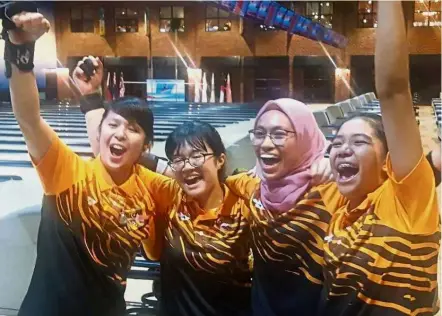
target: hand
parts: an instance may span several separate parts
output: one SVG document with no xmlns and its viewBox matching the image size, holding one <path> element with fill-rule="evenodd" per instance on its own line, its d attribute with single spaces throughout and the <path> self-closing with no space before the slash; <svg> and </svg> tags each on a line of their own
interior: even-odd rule
<svg viewBox="0 0 442 316">
<path fill-rule="evenodd" d="M 20 45 L 29 42 L 35 41 L 50 30 L 50 23 L 41 13 L 37 13 L 22 12 L 18 14 L 13 16 L 12 20 L 18 28 L 16 29 L 8 31 L 9 38 L 11 42 L 16 45 Z"/>
<path fill-rule="evenodd" d="M 331 169 L 330 162 L 328 158 L 322 158 L 322 159 L 315 161 L 312 165 L 310 170 L 312 179 L 310 183 L 314 186 L 322 184 L 325 184 L 329 182 L 334 181 L 334 178 Z"/>
<path fill-rule="evenodd" d="M 256 166 L 254 167 L 247 172 L 247 175 L 251 177 L 255 177 L 257 176 L 256 173 Z"/>
<path fill-rule="evenodd" d="M 92 94 L 97 92 L 100 90 L 103 77 L 104 68 L 102 63 L 100 59 L 92 56 L 88 56 L 83 58 L 82 60 L 77 63 L 77 67 L 74 70 L 72 76 L 75 83 L 77 87 L 82 95 Z M 84 72 L 80 67 L 88 57 L 91 59 L 95 68 L 94 74 L 91 77 L 89 81 L 87 81 L 87 77 Z"/>
</svg>

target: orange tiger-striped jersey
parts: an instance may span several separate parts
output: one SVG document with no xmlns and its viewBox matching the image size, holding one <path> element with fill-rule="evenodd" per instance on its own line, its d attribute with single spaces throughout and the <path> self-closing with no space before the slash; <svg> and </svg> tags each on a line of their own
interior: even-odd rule
<svg viewBox="0 0 442 316">
<path fill-rule="evenodd" d="M 164 214 L 163 223 L 157 226 L 165 226 L 165 240 L 161 256 L 161 284 L 162 288 L 161 303 L 161 314 L 169 316 L 192 316 L 196 315 L 213 316 L 246 316 L 251 315 L 250 295 L 251 274 L 248 262 L 250 251 L 250 232 L 248 223 L 245 216 L 248 212 L 247 201 L 234 194 L 228 188 L 224 186 L 224 201 L 219 208 L 205 211 L 199 208 L 197 203 L 180 190 L 177 195 L 178 199 L 169 208 Z"/>
<path fill-rule="evenodd" d="M 345 200 L 339 193 L 335 184 L 322 185 L 311 189 L 289 211 L 280 214 L 267 210 L 260 201 L 259 180 L 251 178 L 244 174 L 228 178 L 227 185 L 236 193 L 249 200 L 250 212 L 249 219 L 252 238 L 253 264 L 252 298 L 253 314 L 260 316 L 274 316 L 315 315 L 323 283 L 323 245 L 331 215 L 331 211 L 344 204 Z"/>
<path fill-rule="evenodd" d="M 428 161 L 423 156 L 415 168 L 402 181 L 396 181 L 391 166 L 389 156 L 387 160 L 388 178 L 382 186 L 372 193 L 356 208 L 349 211 L 346 206 L 338 210 L 332 218 L 325 247 L 326 279 L 321 305 L 320 315 L 370 316 L 433 315 L 439 310 L 439 302 L 437 292 L 437 265 L 440 242 L 440 224 L 434 176 Z"/>
<path fill-rule="evenodd" d="M 169 180 L 138 165 L 134 166 L 133 173 L 125 183 L 119 186 L 109 184 L 108 175 L 99 158 L 89 161 L 85 161 L 68 148 L 54 133 L 51 147 L 42 159 L 35 167 L 39 175 L 45 194 L 43 201 L 42 214 L 38 235 L 37 250 L 37 259 L 30 286 L 20 309 L 19 316 L 68 316 L 72 315 L 111 316 L 124 315 L 125 311 L 124 293 L 127 275 L 135 255 L 143 241 L 148 240 L 153 228 L 153 216 L 157 207 L 151 193 L 156 188 L 151 188 L 151 183 L 162 181 L 166 184 Z"/>
</svg>

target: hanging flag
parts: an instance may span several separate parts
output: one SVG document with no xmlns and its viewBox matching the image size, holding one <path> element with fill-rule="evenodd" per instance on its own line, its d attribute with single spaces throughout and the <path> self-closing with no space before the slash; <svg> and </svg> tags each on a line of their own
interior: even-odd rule
<svg viewBox="0 0 442 316">
<path fill-rule="evenodd" d="M 120 76 L 119 93 L 119 97 L 124 97 L 125 93 L 125 85 L 123 77 L 123 72 L 121 72 Z"/>
<path fill-rule="evenodd" d="M 108 72 L 107 75 L 107 80 L 104 89 L 104 97 L 106 101 L 110 101 L 112 100 L 112 96 L 110 84 L 111 84 L 110 79 L 110 72 Z"/>
<path fill-rule="evenodd" d="M 211 103 L 215 103 L 215 82 L 214 73 L 212 73 L 211 86 L 211 91 L 210 89 L 211 95 L 210 93 L 210 98 L 209 102 Z"/>
<path fill-rule="evenodd" d="M 112 86 L 111 91 L 113 99 L 114 100 L 118 98 L 118 90 L 116 78 L 116 72 L 114 72 L 113 77 Z"/>
<path fill-rule="evenodd" d="M 203 76 L 202 89 L 202 93 L 201 102 L 203 103 L 207 103 L 207 85 L 206 74 L 204 71 Z"/>
<path fill-rule="evenodd" d="M 226 90 L 226 102 L 228 103 L 232 103 L 232 94 L 231 89 L 230 76 L 228 73 L 227 77 Z"/>
<path fill-rule="evenodd" d="M 99 35 L 101 36 L 105 36 L 105 15 L 104 8 L 100 8 L 99 11 Z"/>
<path fill-rule="evenodd" d="M 225 97 L 225 91 L 224 80 L 223 78 L 223 82 L 220 88 L 220 96 L 219 101 L 220 103 L 224 103 L 225 99 L 224 101 Z"/>
</svg>

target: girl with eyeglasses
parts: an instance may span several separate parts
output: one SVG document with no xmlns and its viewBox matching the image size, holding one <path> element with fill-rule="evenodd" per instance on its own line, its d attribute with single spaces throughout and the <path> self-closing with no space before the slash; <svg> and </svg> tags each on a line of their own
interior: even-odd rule
<svg viewBox="0 0 442 316">
<path fill-rule="evenodd" d="M 335 184 L 315 186 L 311 173 L 313 162 L 323 159 L 327 146 L 326 141 L 315 120 L 312 112 L 304 103 L 291 99 L 279 99 L 266 103 L 257 115 L 254 128 L 249 134 L 257 159 L 257 172 L 259 180 L 244 174 L 228 178 L 226 183 L 234 192 L 248 200 L 250 209 L 249 219 L 252 238 L 253 259 L 252 302 L 253 314 L 265 316 L 315 315 L 323 283 L 323 244 L 332 210 L 343 204 L 345 200 L 340 195 Z"/>
<path fill-rule="evenodd" d="M 220 136 L 214 127 L 206 123 L 195 121 L 185 123 L 177 127 L 167 138 L 165 151 L 169 160 L 169 173 L 176 178 L 163 181 L 153 181 L 150 186 L 157 208 L 162 210 L 155 217 L 155 233 L 145 245 L 146 253 L 151 260 L 159 260 L 161 264 L 161 292 L 160 315 L 181 316 L 208 315 L 243 316 L 251 314 L 250 295 L 251 272 L 249 266 L 250 243 L 249 229 L 246 217 L 248 210 L 246 201 L 234 194 L 224 185 L 226 156 L 226 151 Z M 99 89 L 102 75 L 102 66 L 99 60 L 91 57 L 97 70 L 90 80 L 86 80 L 86 76 L 80 67 L 84 61 L 80 61 L 73 75 L 82 93 L 88 95 L 82 99 L 82 108 L 86 115 L 88 132 L 94 152 L 100 147 L 95 143 L 97 124 L 103 111 L 101 97 L 90 93 Z"/>
<path fill-rule="evenodd" d="M 166 315 L 251 315 L 250 293 L 251 273 L 249 267 L 250 243 L 250 233 L 248 219 L 249 210 L 247 201 L 236 195 L 224 184 L 224 167 L 226 160 L 226 152 L 219 133 L 209 124 L 196 121 L 185 123 L 175 129 L 167 139 L 165 149 L 172 175 L 176 180 L 157 182 L 154 194 L 157 198 L 156 203 L 163 208 L 162 216 L 156 216 L 156 238 L 151 240 L 150 257 L 161 261 L 161 314 Z M 90 95 L 82 99 L 82 107 L 86 115 L 92 148 L 98 149 L 94 144 L 96 137 L 95 127 L 102 109 L 96 109 L 102 105 L 91 92 L 96 91 L 100 83 L 101 63 L 92 57 L 98 70 L 90 81 L 86 81 L 82 70 L 78 66 L 74 73 L 74 78 L 83 92 Z M 319 180 L 324 177 L 319 172 L 324 172 L 322 166 L 315 169 Z"/>
</svg>

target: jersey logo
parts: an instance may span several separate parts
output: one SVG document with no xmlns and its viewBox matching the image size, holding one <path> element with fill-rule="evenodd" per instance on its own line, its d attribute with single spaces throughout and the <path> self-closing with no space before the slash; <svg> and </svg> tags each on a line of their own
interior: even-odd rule
<svg viewBox="0 0 442 316">
<path fill-rule="evenodd" d="M 334 236 L 331 234 L 327 236 L 323 239 L 328 243 L 330 243 L 333 239 Z"/>
<path fill-rule="evenodd" d="M 257 199 L 253 199 L 253 201 L 255 208 L 261 210 L 259 211 L 263 211 L 265 209 L 261 201 Z"/>
<path fill-rule="evenodd" d="M 93 206 L 93 205 L 97 204 L 97 201 L 94 199 L 90 197 L 87 198 L 88 204 L 89 206 Z"/>
<path fill-rule="evenodd" d="M 178 214 L 179 219 L 182 221 L 186 221 L 190 220 L 190 217 L 188 215 L 181 212 Z"/>
</svg>

